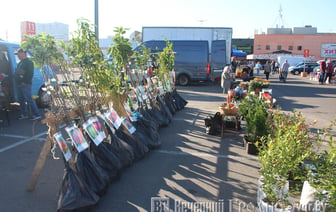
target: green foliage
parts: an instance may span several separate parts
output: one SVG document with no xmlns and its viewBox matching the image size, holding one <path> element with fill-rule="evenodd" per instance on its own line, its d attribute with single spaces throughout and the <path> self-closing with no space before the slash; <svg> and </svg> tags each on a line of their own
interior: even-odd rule
<svg viewBox="0 0 336 212">
<path fill-rule="evenodd" d="M 314 143 L 322 143 L 322 141 L 328 141 L 328 149 L 323 151 L 324 152 L 318 153 L 313 155 L 313 164 L 315 165 L 317 173 L 311 176 L 310 182 L 312 186 L 316 188 L 318 192 L 316 194 L 320 201 L 324 201 L 328 206 L 328 210 L 329 208 L 331 212 L 336 210 L 336 154 L 336 148 L 334 136 L 331 132 L 336 125 L 336 120 L 331 122 L 329 127 L 321 130 L 314 138 Z M 326 191 L 327 195 L 320 192 L 322 191 Z"/>
<path fill-rule="evenodd" d="M 270 131 L 270 115 L 268 111 L 269 107 L 269 104 L 254 95 L 248 95 L 248 96 L 244 98 L 239 106 L 239 114 L 243 116 L 245 116 L 244 117 L 246 121 L 246 128 L 249 139 L 255 142 L 260 141 L 262 137 L 267 137 Z"/>
<path fill-rule="evenodd" d="M 125 29 L 122 27 L 118 27 L 113 31 L 117 34 L 112 38 L 113 45 L 107 50 L 108 55 L 112 57 L 113 59 L 113 65 L 117 74 L 117 75 L 121 76 L 123 69 L 127 72 L 131 58 L 133 54 L 132 48 L 129 39 L 124 37 L 125 34 L 127 29 Z"/>
<path fill-rule="evenodd" d="M 45 65 L 49 65 L 55 63 L 56 60 L 63 59 L 63 56 L 57 48 L 57 44 L 53 36 L 43 33 L 41 34 L 29 36 L 26 36 L 26 40 L 21 43 L 21 45 L 23 49 L 28 50 L 32 53 L 32 58 L 31 58 L 34 63 L 36 67 L 41 68 Z"/>
<path fill-rule="evenodd" d="M 75 31 L 71 40 L 70 44 L 61 43 L 61 46 L 72 61 L 72 67 L 80 67 L 82 71 L 84 76 L 84 80 L 93 84 L 97 90 L 101 91 L 105 91 L 110 90 L 113 85 L 111 82 L 114 78 L 113 70 L 110 69 L 107 63 L 104 59 L 103 53 L 101 51 L 99 47 L 98 41 L 96 39 L 94 31 L 94 26 L 85 19 L 78 19 L 77 21 L 78 27 L 77 31 Z"/>
<path fill-rule="evenodd" d="M 298 178 L 303 178 L 306 176 L 300 176 L 300 168 L 298 165 L 304 162 L 312 153 L 312 143 L 310 142 L 309 135 L 303 116 L 294 112 L 292 115 L 284 115 L 278 110 L 273 114 L 272 133 L 268 135 L 267 140 L 259 150 L 258 158 L 261 164 L 261 174 L 264 178 L 263 190 L 267 197 L 268 201 L 275 203 L 279 200 L 286 198 L 286 194 L 279 195 L 279 191 L 281 194 L 281 188 L 286 182 L 290 174 L 294 175 Z"/>
<path fill-rule="evenodd" d="M 160 51 L 159 54 L 159 65 L 160 63 L 158 77 L 162 82 L 165 81 L 165 77 L 163 76 L 169 76 L 169 72 L 173 70 L 174 68 L 174 61 L 175 57 L 173 49 L 173 45 L 171 41 L 166 40 L 166 46 L 161 53 Z"/>
<path fill-rule="evenodd" d="M 148 47 L 147 49 L 142 43 L 141 46 L 142 51 L 140 52 L 134 52 L 135 61 L 138 69 L 142 70 L 146 70 L 148 68 L 147 65 L 149 60 L 150 62 L 151 51 Z"/>
</svg>

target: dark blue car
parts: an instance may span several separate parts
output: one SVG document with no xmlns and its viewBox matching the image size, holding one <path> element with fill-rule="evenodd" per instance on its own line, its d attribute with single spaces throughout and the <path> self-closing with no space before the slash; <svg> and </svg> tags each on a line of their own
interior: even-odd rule
<svg viewBox="0 0 336 212">
<path fill-rule="evenodd" d="M 289 72 L 295 75 L 299 75 L 300 73 L 304 71 L 308 73 L 313 72 L 314 68 L 320 65 L 316 62 L 306 62 L 304 63 L 302 62 L 300 63 L 295 66 L 293 66 L 289 67 Z"/>
</svg>

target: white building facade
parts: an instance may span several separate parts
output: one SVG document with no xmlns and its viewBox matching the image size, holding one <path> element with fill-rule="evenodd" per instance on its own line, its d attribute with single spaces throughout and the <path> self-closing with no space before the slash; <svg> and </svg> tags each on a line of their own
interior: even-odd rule
<svg viewBox="0 0 336 212">
<path fill-rule="evenodd" d="M 36 34 L 40 34 L 43 32 L 52 36 L 58 41 L 68 41 L 69 39 L 69 25 L 67 24 L 56 22 L 52 23 L 36 23 Z"/>
</svg>

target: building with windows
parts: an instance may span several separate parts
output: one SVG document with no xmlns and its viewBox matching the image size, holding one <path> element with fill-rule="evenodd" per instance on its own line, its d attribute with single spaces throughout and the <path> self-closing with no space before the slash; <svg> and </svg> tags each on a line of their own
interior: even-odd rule
<svg viewBox="0 0 336 212">
<path fill-rule="evenodd" d="M 40 34 L 43 32 L 46 34 L 52 35 L 57 41 L 65 41 L 69 40 L 69 25 L 67 24 L 55 22 L 53 23 L 36 23 L 36 34 Z"/>
<path fill-rule="evenodd" d="M 317 27 L 305 26 L 306 27 L 283 28 L 270 28 L 267 30 L 267 34 L 254 34 L 254 51 L 255 59 L 258 59 L 258 55 L 277 54 L 290 54 L 300 56 L 307 56 L 307 52 L 311 60 L 319 60 L 323 58 L 336 58 L 336 33 L 317 33 Z"/>
</svg>

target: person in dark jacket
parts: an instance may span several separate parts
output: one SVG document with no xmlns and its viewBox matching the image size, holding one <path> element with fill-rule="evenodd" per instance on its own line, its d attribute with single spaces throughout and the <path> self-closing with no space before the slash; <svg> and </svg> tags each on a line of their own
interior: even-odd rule
<svg viewBox="0 0 336 212">
<path fill-rule="evenodd" d="M 29 106 L 31 110 L 32 115 L 31 120 L 37 120 L 41 118 L 40 112 L 39 111 L 35 102 L 32 98 L 32 80 L 34 73 L 34 65 L 32 61 L 28 58 L 26 52 L 21 48 L 20 48 L 14 53 L 19 57 L 20 61 L 17 66 L 17 68 L 14 76 L 17 88 L 18 98 L 20 104 L 21 114 L 18 118 L 20 120 L 24 119 L 28 119 L 28 111 L 27 106 Z M 28 105 L 25 104 L 27 103 Z"/>
<path fill-rule="evenodd" d="M 323 84 L 326 71 L 326 60 L 328 59 L 325 59 L 321 62 L 320 67 L 320 73 L 319 80 L 319 84 Z"/>
<path fill-rule="evenodd" d="M 279 74 L 280 81 L 283 80 L 281 81 L 286 82 L 288 73 L 289 65 L 287 58 L 284 63 L 282 65 L 280 69 L 280 76 Z"/>
<path fill-rule="evenodd" d="M 268 60 L 264 66 L 264 73 L 266 76 L 266 80 L 269 80 L 269 76 L 271 72 L 271 66 Z"/>
<path fill-rule="evenodd" d="M 331 61 L 331 59 L 330 59 L 327 65 L 326 70 L 326 76 L 324 82 L 327 82 L 327 79 L 329 84 L 331 83 L 331 81 L 333 73 L 333 69 L 334 69 L 333 65 Z"/>
<path fill-rule="evenodd" d="M 232 73 L 236 73 L 236 69 L 238 65 L 237 60 L 236 62 L 236 57 L 232 57 L 231 66 L 231 71 Z"/>
<path fill-rule="evenodd" d="M 271 74 L 275 74 L 276 70 L 276 62 L 273 60 L 271 63 Z"/>
</svg>

